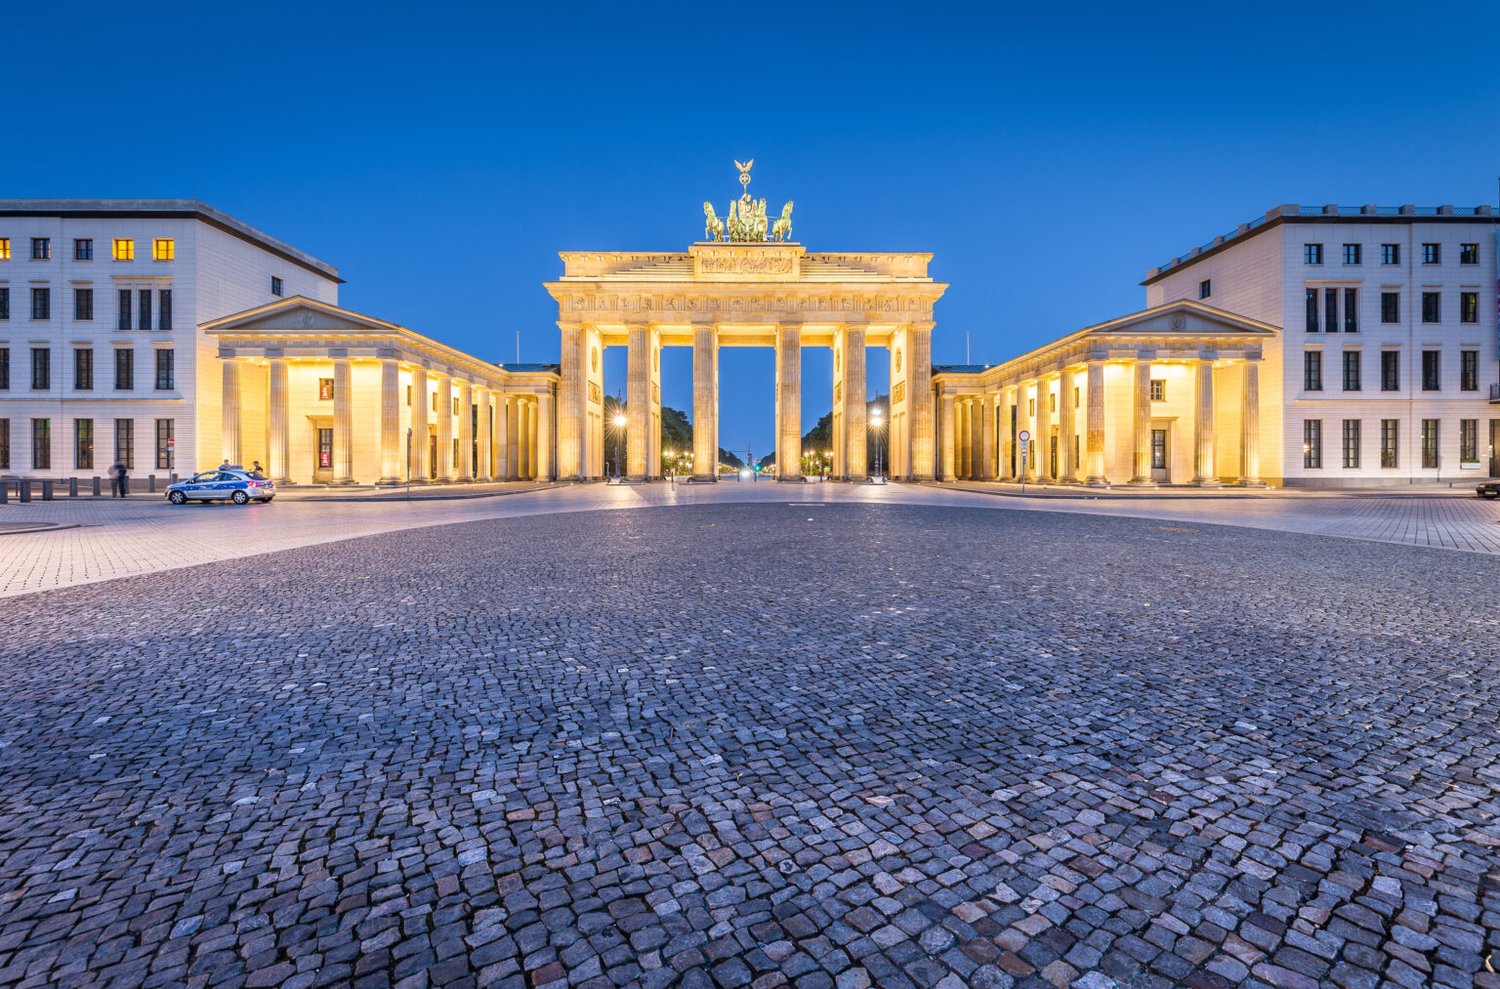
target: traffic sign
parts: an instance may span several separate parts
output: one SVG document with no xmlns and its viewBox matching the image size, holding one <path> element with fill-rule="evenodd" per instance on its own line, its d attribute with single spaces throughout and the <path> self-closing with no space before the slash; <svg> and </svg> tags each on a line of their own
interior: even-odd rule
<svg viewBox="0 0 1500 989">
<path fill-rule="evenodd" d="M 1019 440 L 1023 443 L 1025 443 L 1029 441 L 1031 437 L 1029 430 L 1021 429 L 1018 435 Z"/>
</svg>

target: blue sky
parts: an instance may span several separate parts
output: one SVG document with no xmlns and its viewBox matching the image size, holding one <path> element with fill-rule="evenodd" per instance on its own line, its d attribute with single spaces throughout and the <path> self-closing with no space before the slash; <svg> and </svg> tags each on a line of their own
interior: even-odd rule
<svg viewBox="0 0 1500 989">
<path fill-rule="evenodd" d="M 7 55 L 2 196 L 185 196 L 201 198 L 339 266 L 347 279 L 340 301 L 495 360 L 513 360 L 518 329 L 524 361 L 557 359 L 556 309 L 539 283 L 560 273 L 559 249 L 681 250 L 701 233 L 701 201 L 725 201 L 738 190 L 731 159 L 756 158 L 754 190 L 773 203 L 796 199 L 796 237 L 811 250 L 931 250 L 935 275 L 953 286 L 939 307 L 933 359 L 961 362 L 968 331 L 975 361 L 998 361 L 1068 331 L 1142 306 L 1145 270 L 1282 202 L 1494 203 L 1500 166 L 1500 79 L 1485 41 L 1500 32 L 1498 4 L 1273 3 L 984 5 L 705 3 L 509 5 L 258 4 L 20 5 L 6 14 L 14 44 Z M 734 349 L 722 359 L 723 445 L 766 452 L 772 440 L 771 352 Z M 805 423 L 827 409 L 832 389 L 826 351 L 805 352 Z M 686 349 L 665 359 L 665 401 L 690 411 L 691 359 Z M 612 389 L 623 377 L 623 351 L 608 354 Z"/>
</svg>

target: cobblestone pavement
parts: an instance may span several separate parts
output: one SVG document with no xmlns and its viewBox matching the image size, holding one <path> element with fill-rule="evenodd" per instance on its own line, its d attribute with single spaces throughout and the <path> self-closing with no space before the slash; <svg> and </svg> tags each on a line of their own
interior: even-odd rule
<svg viewBox="0 0 1500 989">
<path fill-rule="evenodd" d="M 1360 541 L 1127 518 L 859 504 L 762 504 L 552 515 L 417 529 L 8 600 L 0 645 L 0 985 L 711 986 L 1500 986 L 1485 967 L 1500 947 L 1500 722 L 1495 639 L 1500 610 L 1491 558 Z"/>
<path fill-rule="evenodd" d="M 385 501 L 364 492 L 335 497 L 301 491 L 267 506 L 171 506 L 160 499 L 71 499 L 0 506 L 0 597 L 170 569 L 397 530 L 475 520 L 594 510 L 734 503 L 874 503 L 1116 515 L 1244 526 L 1500 554 L 1500 505 L 1458 492 L 1421 497 L 1398 495 L 1221 494 L 1205 498 L 1133 496 L 1129 497 L 1017 498 L 945 486 L 740 483 L 728 482 L 712 486 L 655 484 L 642 486 L 573 485 L 460 500 Z M 69 526 L 55 531 L 6 532 L 5 526 L 42 522 Z"/>
</svg>

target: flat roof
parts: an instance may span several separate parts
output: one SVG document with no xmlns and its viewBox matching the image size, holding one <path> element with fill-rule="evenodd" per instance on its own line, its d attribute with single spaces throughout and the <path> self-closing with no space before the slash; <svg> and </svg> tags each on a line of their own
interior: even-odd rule
<svg viewBox="0 0 1500 989">
<path fill-rule="evenodd" d="M 1491 206 L 1459 207 L 1449 205 L 1422 207 L 1413 205 L 1389 206 L 1364 205 L 1358 206 L 1281 204 L 1270 209 L 1263 215 L 1240 225 L 1234 230 L 1148 271 L 1141 285 L 1148 286 L 1196 262 L 1259 233 L 1286 222 L 1340 222 L 1357 221 L 1387 223 L 1435 222 L 1488 220 L 1494 222 L 1498 217 Z"/>
<path fill-rule="evenodd" d="M 344 283 L 337 268 L 199 200 L 193 199 L 0 199 L 0 216 L 41 216 L 103 218 L 195 218 L 258 246 L 284 259 L 340 284 Z"/>
</svg>

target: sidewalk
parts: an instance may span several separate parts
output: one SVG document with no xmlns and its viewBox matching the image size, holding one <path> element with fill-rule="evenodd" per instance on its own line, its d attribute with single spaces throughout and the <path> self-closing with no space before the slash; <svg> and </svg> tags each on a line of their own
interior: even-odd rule
<svg viewBox="0 0 1500 989">
<path fill-rule="evenodd" d="M 996 496 L 1070 500 L 1187 500 L 1377 498 L 1477 498 L 1474 486 L 1485 478 L 1476 478 L 1473 482 L 1463 481 L 1385 488 L 1320 489 L 1274 487 L 1248 488 L 1227 485 L 1211 488 L 1182 485 L 1165 485 L 1154 487 L 1133 487 L 1126 485 L 1091 487 L 1081 484 L 1027 483 L 971 481 L 925 482 L 929 486 Z"/>
</svg>

